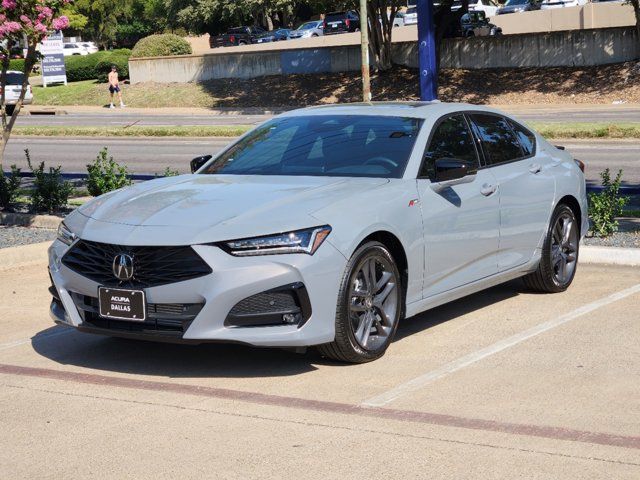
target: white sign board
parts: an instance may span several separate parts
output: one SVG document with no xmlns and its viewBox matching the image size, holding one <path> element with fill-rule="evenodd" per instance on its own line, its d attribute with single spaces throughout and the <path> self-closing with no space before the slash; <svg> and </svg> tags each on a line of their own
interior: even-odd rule
<svg viewBox="0 0 640 480">
<path fill-rule="evenodd" d="M 64 61 L 63 48 L 63 36 L 61 32 L 57 32 L 50 35 L 43 40 L 40 50 L 44 57 L 41 61 L 42 69 L 43 85 L 45 88 L 48 84 L 57 83 L 62 83 L 67 84 L 66 70 Z"/>
</svg>

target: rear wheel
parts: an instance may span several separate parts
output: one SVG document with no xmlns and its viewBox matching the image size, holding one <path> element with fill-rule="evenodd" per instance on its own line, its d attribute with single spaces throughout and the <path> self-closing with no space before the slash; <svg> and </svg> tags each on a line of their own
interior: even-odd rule
<svg viewBox="0 0 640 480">
<path fill-rule="evenodd" d="M 552 293 L 561 292 L 567 289 L 572 282 L 577 268 L 579 248 L 579 224 L 573 211 L 566 204 L 561 204 L 555 210 L 551 220 L 543 246 L 541 259 L 537 270 L 523 278 L 527 287 L 536 291 Z"/>
<path fill-rule="evenodd" d="M 347 264 L 340 288 L 337 307 L 335 325 L 336 334 L 333 342 L 317 347 L 322 355 L 340 361 L 355 363 L 365 363 L 381 357 L 389 346 L 395 334 L 402 311 L 402 288 L 399 271 L 393 258 L 385 246 L 378 242 L 368 242 L 358 249 Z"/>
</svg>

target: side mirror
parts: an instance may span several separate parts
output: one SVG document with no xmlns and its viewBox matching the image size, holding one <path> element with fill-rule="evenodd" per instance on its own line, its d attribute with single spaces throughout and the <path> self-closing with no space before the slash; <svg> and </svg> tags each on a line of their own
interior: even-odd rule
<svg viewBox="0 0 640 480">
<path fill-rule="evenodd" d="M 435 171 L 434 188 L 438 191 L 451 186 L 464 183 L 469 183 L 473 181 L 477 172 L 477 166 L 474 162 L 452 158 L 441 158 L 436 160 L 434 165 Z"/>
<path fill-rule="evenodd" d="M 198 170 L 208 161 L 212 158 L 212 155 L 203 155 L 192 159 L 190 163 L 191 173 L 195 173 Z"/>
</svg>

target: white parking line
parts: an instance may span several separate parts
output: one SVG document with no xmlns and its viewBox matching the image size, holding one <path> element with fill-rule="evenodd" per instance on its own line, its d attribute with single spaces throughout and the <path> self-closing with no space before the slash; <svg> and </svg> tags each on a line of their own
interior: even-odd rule
<svg viewBox="0 0 640 480">
<path fill-rule="evenodd" d="M 428 384 L 479 361 L 547 331 L 571 321 L 595 310 L 640 292 L 640 283 L 583 306 L 557 318 L 541 324 L 495 343 L 485 348 L 459 358 L 438 368 L 397 386 L 383 393 L 362 402 L 362 406 L 373 406 L 378 407 L 386 405 L 406 395 L 419 390 Z"/>
<path fill-rule="evenodd" d="M 2 351 L 29 343 L 31 343 L 36 337 L 24 339 L 6 343 L 0 345 L 0 351 Z M 65 328 L 63 329 L 54 331 L 50 333 L 43 334 L 37 337 L 37 341 L 44 339 L 46 339 L 70 333 L 75 330 L 69 328 Z"/>
</svg>

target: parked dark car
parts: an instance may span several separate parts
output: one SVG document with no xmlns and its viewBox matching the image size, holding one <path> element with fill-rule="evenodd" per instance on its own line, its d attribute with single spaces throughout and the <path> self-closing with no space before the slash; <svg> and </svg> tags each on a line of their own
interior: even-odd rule
<svg viewBox="0 0 640 480">
<path fill-rule="evenodd" d="M 241 27 L 237 27 L 231 28 L 224 34 L 216 36 L 210 36 L 209 42 L 211 48 L 227 46 L 249 45 L 256 42 L 259 37 L 267 33 L 264 29 L 258 26 L 243 26 Z"/>
<path fill-rule="evenodd" d="M 494 24 L 490 23 L 486 18 L 486 15 L 484 11 L 474 11 L 462 15 L 460 21 L 460 36 L 466 37 L 479 36 L 498 36 L 502 35 L 502 29 Z"/>
<path fill-rule="evenodd" d="M 260 36 L 256 39 L 255 43 L 266 43 L 271 42 L 288 40 L 291 30 L 289 29 L 278 29 L 266 33 Z"/>
<path fill-rule="evenodd" d="M 519 12 L 536 10 L 540 10 L 540 0 L 507 0 L 505 4 L 497 10 L 496 15 L 515 13 Z"/>
<path fill-rule="evenodd" d="M 343 12 L 334 12 L 326 14 L 324 21 L 324 26 L 323 30 L 325 35 L 344 33 L 355 32 L 360 30 L 360 19 L 358 13 L 354 11 L 345 11 Z"/>
</svg>

